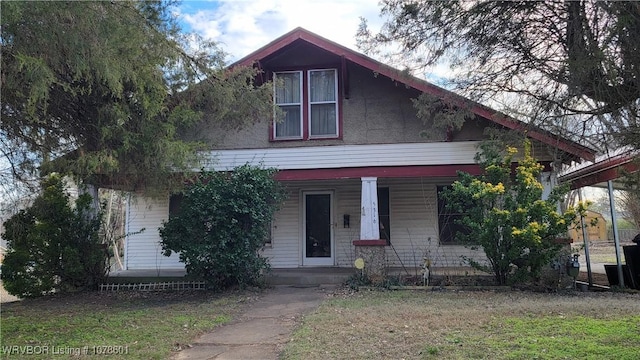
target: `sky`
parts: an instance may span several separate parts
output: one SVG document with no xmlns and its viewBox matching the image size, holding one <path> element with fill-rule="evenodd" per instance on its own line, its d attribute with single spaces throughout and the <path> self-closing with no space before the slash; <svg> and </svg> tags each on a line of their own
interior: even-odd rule
<svg viewBox="0 0 640 360">
<path fill-rule="evenodd" d="M 366 18 L 371 29 L 378 29 L 383 22 L 379 16 L 380 8 L 377 0 L 228 0 L 206 1 L 184 0 L 177 10 L 180 19 L 186 30 L 193 30 L 208 39 L 215 40 L 229 55 L 229 63 L 233 62 L 247 55 L 297 27 L 301 27 L 344 46 L 357 50 L 355 43 L 355 36 L 361 17 Z"/>
</svg>

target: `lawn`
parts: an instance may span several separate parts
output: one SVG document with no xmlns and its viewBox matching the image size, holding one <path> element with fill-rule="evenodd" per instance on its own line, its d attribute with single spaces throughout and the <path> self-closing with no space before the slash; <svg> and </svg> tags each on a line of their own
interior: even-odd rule
<svg viewBox="0 0 640 360">
<path fill-rule="evenodd" d="M 294 334 L 284 353 L 283 359 L 566 359 L 640 359 L 640 294 L 599 293 L 544 294 L 525 292 L 451 292 L 414 292 L 402 291 L 390 292 L 362 291 L 356 294 L 339 296 L 327 301 L 315 312 L 304 319 L 304 323 Z"/>
<path fill-rule="evenodd" d="M 48 359 L 53 358 L 94 358 L 98 355 L 110 355 L 108 359 L 166 359 L 172 352 L 192 341 L 196 336 L 230 321 L 246 303 L 253 298 L 249 293 L 227 293 L 220 295 L 202 291 L 187 292 L 117 292 L 68 294 L 2 304 L 0 325 L 2 358 Z"/>
</svg>

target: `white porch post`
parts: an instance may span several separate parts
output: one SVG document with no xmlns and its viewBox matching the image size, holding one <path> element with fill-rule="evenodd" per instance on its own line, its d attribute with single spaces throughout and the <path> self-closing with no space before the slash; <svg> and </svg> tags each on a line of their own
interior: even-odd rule
<svg viewBox="0 0 640 360">
<path fill-rule="evenodd" d="M 377 177 L 363 177 L 362 179 L 361 203 L 360 240 L 380 240 L 377 189 Z"/>
<path fill-rule="evenodd" d="M 540 177 L 540 181 L 543 186 L 542 200 L 547 200 L 551 192 L 557 185 L 557 176 L 555 172 L 541 172 Z"/>
<path fill-rule="evenodd" d="M 360 240 L 354 240 L 355 251 L 356 257 L 364 260 L 365 266 L 363 270 L 364 274 L 370 278 L 373 283 L 382 283 L 386 276 L 386 259 L 385 252 L 386 240 L 380 239 L 377 187 L 377 177 L 362 177 L 361 202 Z"/>
</svg>

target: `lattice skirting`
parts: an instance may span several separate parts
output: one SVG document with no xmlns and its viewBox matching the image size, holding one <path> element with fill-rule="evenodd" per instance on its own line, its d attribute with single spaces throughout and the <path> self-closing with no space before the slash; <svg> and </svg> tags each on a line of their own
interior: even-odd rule
<svg viewBox="0 0 640 360">
<path fill-rule="evenodd" d="M 206 290 L 205 282 L 201 281 L 181 281 L 179 282 L 162 282 L 146 283 L 124 284 L 100 284 L 99 289 L 101 291 L 119 291 L 124 290 L 147 291 L 164 291 L 187 290 Z"/>
</svg>

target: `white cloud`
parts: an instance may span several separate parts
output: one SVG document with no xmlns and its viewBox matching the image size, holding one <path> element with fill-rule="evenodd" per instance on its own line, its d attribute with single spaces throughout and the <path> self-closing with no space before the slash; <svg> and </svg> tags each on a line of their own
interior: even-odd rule
<svg viewBox="0 0 640 360">
<path fill-rule="evenodd" d="M 234 62 L 267 44 L 278 37 L 298 27 L 302 27 L 339 44 L 357 51 L 355 36 L 362 17 L 366 19 L 371 30 L 376 31 L 381 27 L 383 20 L 379 17 L 380 9 L 379 0 L 239 0 L 187 1 L 179 8 L 181 20 L 194 31 L 206 38 L 216 41 L 225 52 L 229 53 L 228 62 Z M 419 77 L 424 78 L 436 84 L 444 86 L 448 78 L 455 75 L 447 64 L 440 64 L 429 68 L 426 73 L 413 73 Z M 402 69 L 402 64 L 391 64 Z"/>
<path fill-rule="evenodd" d="M 349 48 L 356 49 L 355 35 L 360 21 L 359 17 L 365 17 L 373 29 L 380 25 L 378 0 L 272 0 L 246 1 L 222 0 L 209 2 L 185 2 L 180 11 L 184 23 L 203 36 L 219 43 L 224 50 L 230 54 L 230 61 L 237 60 L 260 48 L 276 38 L 297 27 L 301 27 Z"/>
</svg>

